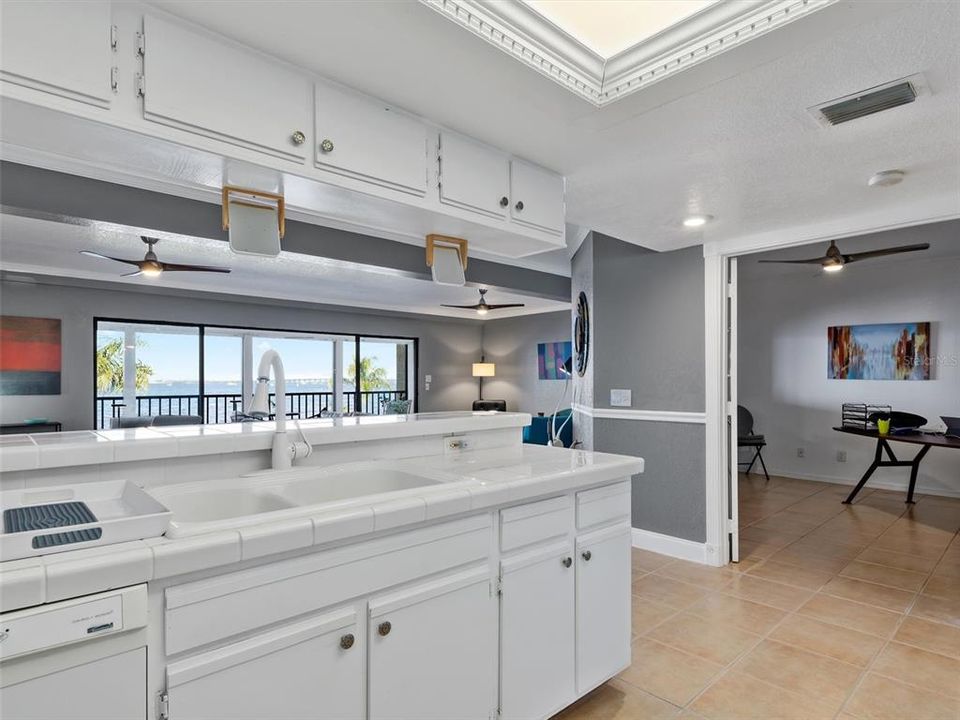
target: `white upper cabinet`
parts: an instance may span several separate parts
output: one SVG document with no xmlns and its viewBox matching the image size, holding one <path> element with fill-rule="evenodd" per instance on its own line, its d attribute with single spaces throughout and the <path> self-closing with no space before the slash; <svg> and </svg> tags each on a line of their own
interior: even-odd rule
<svg viewBox="0 0 960 720">
<path fill-rule="evenodd" d="M 515 222 L 552 232 L 563 233 L 565 217 L 564 198 L 564 177 L 532 164 L 515 158 L 510 161 L 510 183 L 511 187 L 510 206 L 511 219 Z"/>
<path fill-rule="evenodd" d="M 427 179 L 427 126 L 418 119 L 374 99 L 331 84 L 319 84 L 315 85 L 316 119 L 315 163 L 318 168 L 421 196 L 426 195 Z"/>
<path fill-rule="evenodd" d="M 468 138 L 443 130 L 440 134 L 440 199 L 442 203 L 475 211 L 499 218 L 506 217 L 509 204 L 509 163 L 508 156 Z"/>
<path fill-rule="evenodd" d="M 4 2 L 0 27 L 0 77 L 5 81 L 88 103 L 105 107 L 109 105 L 113 94 L 111 20 L 110 2 L 50 2 L 34 0 L 30 2 Z"/>
<path fill-rule="evenodd" d="M 153 16 L 144 16 L 144 87 L 143 110 L 146 119 L 288 160 L 305 161 L 313 144 L 311 125 L 311 82 L 307 77 L 278 62 L 257 53 L 204 33 L 190 31 L 179 25 Z"/>
</svg>

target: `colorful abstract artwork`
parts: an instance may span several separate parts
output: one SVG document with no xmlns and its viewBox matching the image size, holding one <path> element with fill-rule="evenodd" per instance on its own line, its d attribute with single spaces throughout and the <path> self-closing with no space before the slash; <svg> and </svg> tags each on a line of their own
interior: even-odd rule
<svg viewBox="0 0 960 720">
<path fill-rule="evenodd" d="M 866 380 L 930 380 L 930 322 L 913 323 L 894 323 L 828 327 L 828 378 L 833 379 Z"/>
<path fill-rule="evenodd" d="M 61 321 L 57 319 L 11 316 L 0 316 L 0 395 L 57 395 L 61 393 Z"/>
<path fill-rule="evenodd" d="M 538 344 L 538 358 L 539 380 L 562 380 L 568 376 L 560 369 L 563 365 L 572 355 L 572 344 L 570 341 L 543 343 Z"/>
</svg>

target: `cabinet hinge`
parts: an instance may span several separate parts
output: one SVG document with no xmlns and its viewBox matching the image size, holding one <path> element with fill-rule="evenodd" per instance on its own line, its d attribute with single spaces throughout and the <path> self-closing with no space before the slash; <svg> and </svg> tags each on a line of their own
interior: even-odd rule
<svg viewBox="0 0 960 720">
<path fill-rule="evenodd" d="M 494 582 L 492 588 L 492 595 L 496 597 L 501 597 L 503 593 L 503 583 L 502 578 L 498 577 Z"/>
<path fill-rule="evenodd" d="M 139 98 L 145 96 L 145 76 L 141 73 L 136 73 L 135 78 L 136 94 Z"/>
<path fill-rule="evenodd" d="M 158 696 L 157 705 L 157 714 L 158 720 L 169 720 L 169 697 L 167 692 L 163 692 Z"/>
<path fill-rule="evenodd" d="M 145 54 L 145 33 L 137 31 L 136 36 L 136 51 L 139 56 L 143 57 Z"/>
<path fill-rule="evenodd" d="M 114 93 L 118 93 L 118 68 L 114 65 L 111 69 L 110 78 L 111 88 Z"/>
<path fill-rule="evenodd" d="M 118 29 L 117 25 L 111 25 L 110 34 L 110 41 L 111 49 L 116 52 L 118 45 Z"/>
</svg>

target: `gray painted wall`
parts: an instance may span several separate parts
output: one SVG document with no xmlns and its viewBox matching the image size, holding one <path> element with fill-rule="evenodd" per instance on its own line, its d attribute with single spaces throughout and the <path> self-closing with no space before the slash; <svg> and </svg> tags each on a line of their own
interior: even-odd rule
<svg viewBox="0 0 960 720">
<path fill-rule="evenodd" d="M 484 381 L 484 397 L 490 399 L 506 399 L 509 411 L 541 412 L 552 413 L 564 391 L 565 382 L 561 380 L 539 380 L 537 347 L 538 343 L 548 342 L 569 341 L 571 336 L 571 316 L 569 312 L 549 313 L 486 321 L 483 327 L 482 347 L 487 361 L 496 363 L 496 377 Z M 571 393 L 568 387 L 562 407 L 570 407 Z"/>
<path fill-rule="evenodd" d="M 591 297 L 591 360 L 587 376 L 578 382 L 578 402 L 598 408 L 609 408 L 610 388 L 631 389 L 633 410 L 704 412 L 705 396 L 703 255 L 699 247 L 660 254 L 595 232 L 574 256 L 572 286 L 574 296 L 582 289 Z M 578 418 L 585 446 L 598 450 L 645 457 L 645 472 L 633 480 L 633 527 L 698 542 L 705 541 L 705 425 L 599 418 Z"/>
<path fill-rule="evenodd" d="M 470 364 L 480 356 L 481 323 L 411 316 L 349 312 L 333 307 L 270 301 L 251 303 L 212 294 L 179 292 L 175 295 L 131 291 L 107 284 L 68 285 L 64 284 L 27 284 L 5 280 L 0 283 L 0 305 L 4 314 L 57 318 L 62 320 L 62 392 L 60 396 L 0 397 L 0 422 L 18 422 L 29 417 L 45 417 L 63 422 L 65 430 L 86 429 L 93 425 L 93 317 L 100 317 L 157 321 L 188 322 L 273 329 L 389 335 L 419 338 L 420 410 L 425 411 L 468 409 L 476 395 L 476 381 L 470 376 Z M 422 379 L 425 374 L 433 375 L 430 391 L 424 389 Z"/>
</svg>

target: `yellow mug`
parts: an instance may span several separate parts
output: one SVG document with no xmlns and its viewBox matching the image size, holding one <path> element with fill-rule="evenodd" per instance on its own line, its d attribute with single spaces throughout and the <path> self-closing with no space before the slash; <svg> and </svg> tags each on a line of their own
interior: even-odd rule
<svg viewBox="0 0 960 720">
<path fill-rule="evenodd" d="M 890 430 L 890 419 L 877 419 L 877 425 L 878 431 L 880 435 L 887 435 Z"/>
</svg>

